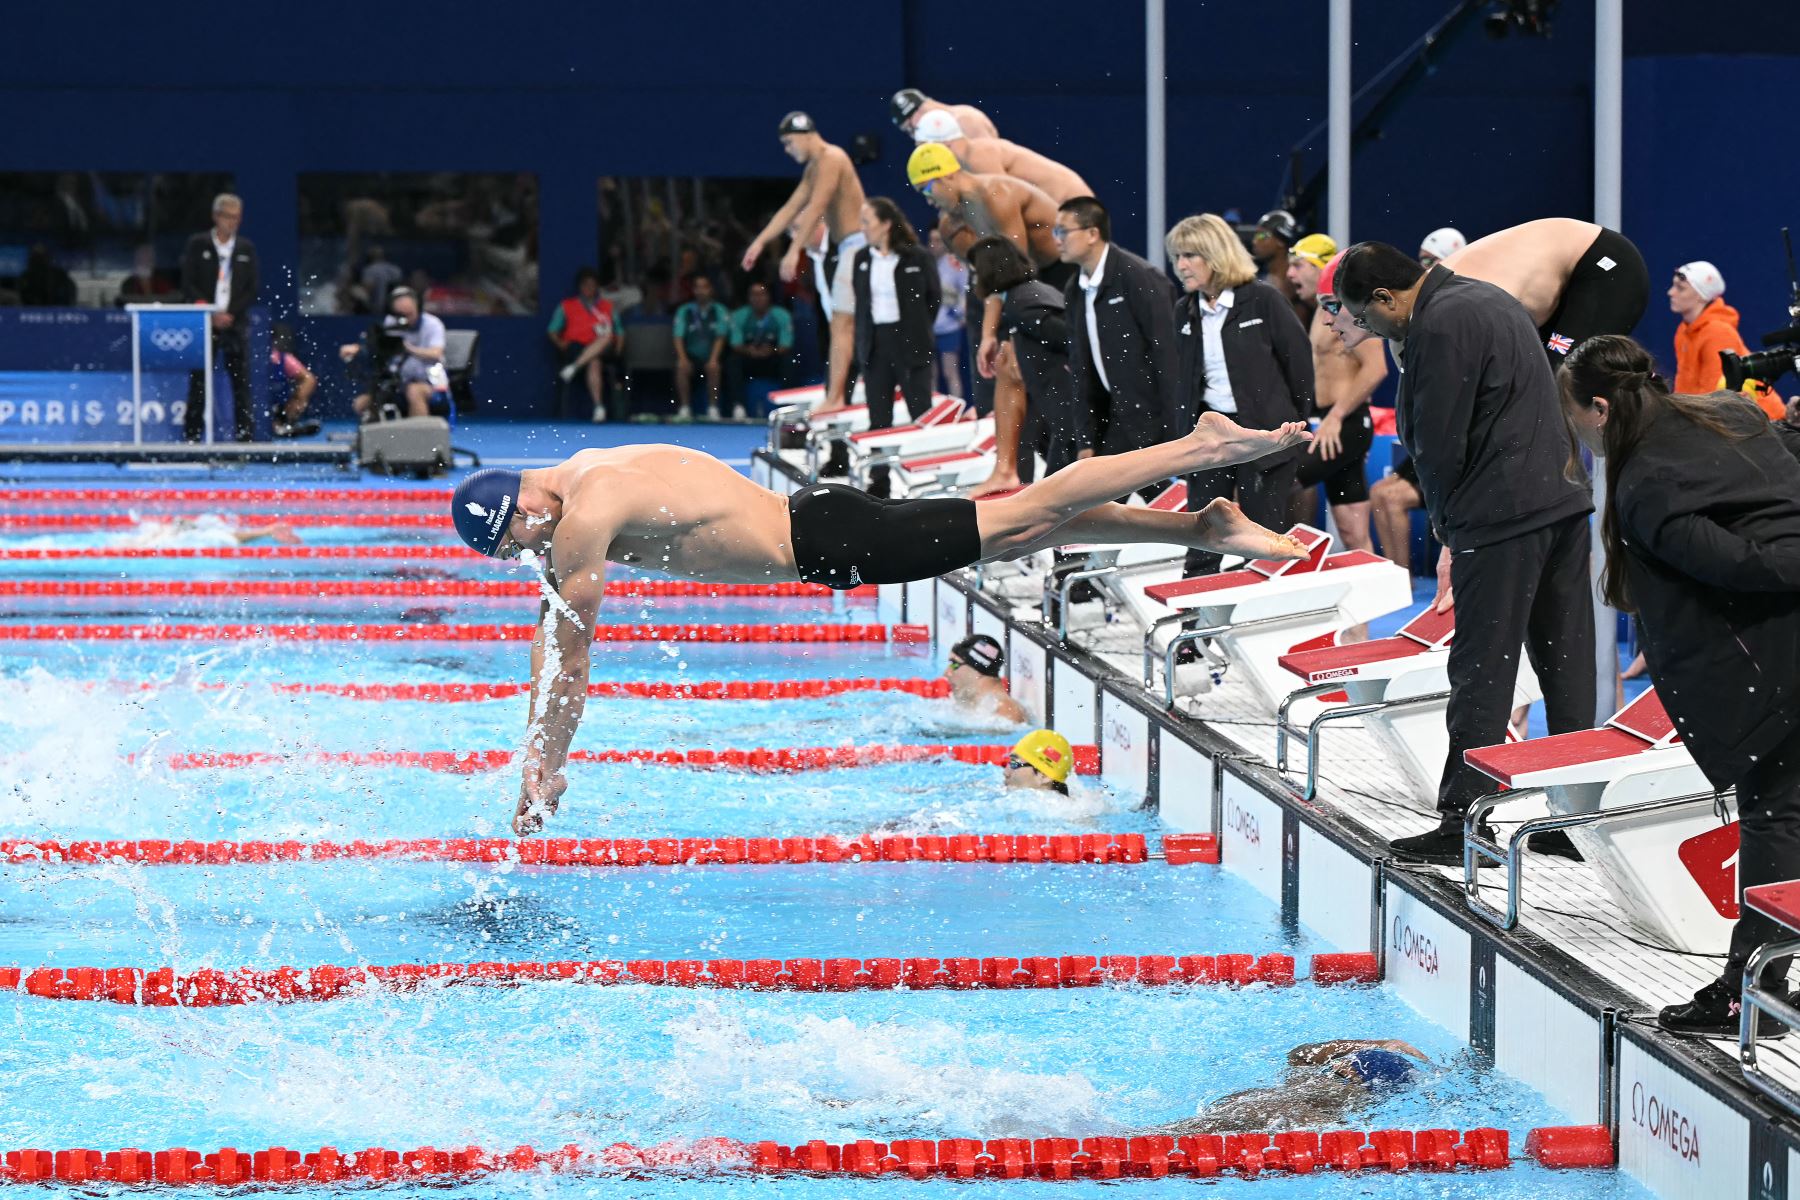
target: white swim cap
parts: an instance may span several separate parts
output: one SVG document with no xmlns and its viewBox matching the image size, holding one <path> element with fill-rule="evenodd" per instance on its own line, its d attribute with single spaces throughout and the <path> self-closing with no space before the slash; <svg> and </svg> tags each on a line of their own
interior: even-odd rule
<svg viewBox="0 0 1800 1200">
<path fill-rule="evenodd" d="M 1423 240 L 1420 247 L 1420 255 L 1428 255 L 1439 261 L 1464 248 L 1468 242 L 1460 231 L 1452 227 L 1443 227 L 1434 231 Z"/>
<path fill-rule="evenodd" d="M 937 109 L 923 114 L 916 123 L 913 132 L 915 143 L 936 142 L 940 143 L 961 138 L 965 136 L 955 116 L 947 110 Z"/>
</svg>

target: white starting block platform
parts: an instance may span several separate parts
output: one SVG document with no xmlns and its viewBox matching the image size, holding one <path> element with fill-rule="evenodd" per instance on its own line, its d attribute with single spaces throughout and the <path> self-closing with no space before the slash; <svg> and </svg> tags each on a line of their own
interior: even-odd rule
<svg viewBox="0 0 1800 1200">
<path fill-rule="evenodd" d="M 1288 772 L 1288 743 L 1298 735 L 1307 747 L 1306 798 L 1315 795 L 1323 753 L 1319 738 L 1324 725 L 1355 717 L 1404 769 L 1411 786 L 1411 799 L 1422 812 L 1433 812 L 1449 749 L 1445 715 L 1451 691 L 1447 675 L 1449 647 L 1455 633 L 1455 609 L 1437 613 L 1430 606 L 1390 637 L 1343 645 L 1304 646 L 1279 657 L 1279 665 L 1306 685 L 1288 694 L 1277 707 L 1277 770 Z M 1541 699 L 1539 684 L 1523 654 L 1511 707 L 1516 708 Z M 1294 716 L 1298 704 L 1311 698 L 1331 702 L 1327 693 L 1341 691 L 1344 706 L 1308 714 L 1304 730 Z"/>
<path fill-rule="evenodd" d="M 1208 654 L 1249 682 L 1268 713 L 1273 713 L 1291 690 L 1290 676 L 1279 660 L 1298 644 L 1320 639 L 1404 608 L 1411 600 L 1410 578 L 1402 568 L 1375 554 L 1360 550 L 1332 554 L 1333 538 L 1328 534 L 1301 524 L 1287 531 L 1310 547 L 1308 557 L 1301 560 L 1256 560 L 1239 570 L 1149 585 L 1142 589 L 1146 599 L 1163 607 L 1167 614 L 1150 621 L 1144 635 L 1143 676 L 1146 689 L 1154 689 L 1156 659 L 1163 659 L 1165 699 L 1173 705 L 1176 691 L 1170 667 L 1181 643 L 1208 644 Z"/>
<path fill-rule="evenodd" d="M 1551 817 L 1606 814 L 1605 819 L 1567 826 L 1570 836 L 1613 899 L 1615 910 L 1648 936 L 1685 951 L 1704 955 L 1724 952 L 1737 914 L 1735 872 L 1738 832 L 1728 800 L 1714 801 L 1713 789 L 1684 747 L 1654 690 L 1644 693 L 1599 728 L 1468 751 L 1465 761 L 1512 790 L 1542 790 Z M 1504 863 L 1508 854 L 1493 846 L 1488 856 Z M 1510 919 L 1516 919 L 1517 896 L 1509 896 Z"/>
</svg>

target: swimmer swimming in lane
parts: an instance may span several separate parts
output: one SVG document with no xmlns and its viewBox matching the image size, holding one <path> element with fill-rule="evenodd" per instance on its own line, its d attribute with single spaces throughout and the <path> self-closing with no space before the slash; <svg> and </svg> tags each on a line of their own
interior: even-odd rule
<svg viewBox="0 0 1800 1200">
<path fill-rule="evenodd" d="M 881 500 L 843 485 L 807 485 L 789 498 L 763 488 L 710 455 L 682 446 L 653 444 L 581 451 L 557 466 L 521 472 L 495 469 L 474 472 L 455 489 L 450 512 L 457 533 L 471 548 L 493 557 L 543 556 L 547 591 L 532 649 L 532 702 L 514 830 L 523 836 L 540 830 L 566 788 L 563 766 L 586 703 L 591 644 L 610 562 L 719 583 L 812 582 L 839 589 L 926 579 L 980 562 L 1017 558 L 1067 543 L 1168 543 L 1256 558 L 1303 559 L 1305 545 L 1249 521 L 1235 504 L 1220 498 L 1198 513 L 1158 511 L 1111 502 L 1156 482 L 1271 455 L 1311 439 L 1299 421 L 1266 431 L 1245 429 L 1210 412 L 1186 436 L 1130 453 L 1085 459 L 1011 495 L 977 502 L 966 499 Z"/>
<path fill-rule="evenodd" d="M 1296 1046 L 1289 1051 L 1283 1082 L 1277 1086 L 1252 1088 L 1227 1095 L 1204 1106 L 1197 1115 L 1143 1132 L 1175 1136 L 1215 1134 L 1253 1130 L 1321 1129 L 1337 1125 L 1377 1101 L 1416 1084 L 1429 1060 L 1421 1050 L 1399 1040 L 1344 1039 Z"/>
</svg>

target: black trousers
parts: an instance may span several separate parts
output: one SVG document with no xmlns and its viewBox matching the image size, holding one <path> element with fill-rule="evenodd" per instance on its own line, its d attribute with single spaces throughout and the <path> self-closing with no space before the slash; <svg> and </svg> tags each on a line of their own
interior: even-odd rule
<svg viewBox="0 0 1800 1200">
<path fill-rule="evenodd" d="M 1497 791 L 1497 782 L 1463 762 L 1465 751 L 1504 742 L 1523 642 L 1543 690 L 1548 730 L 1553 735 L 1592 728 L 1597 705 L 1594 612 L 1589 573 L 1590 539 L 1588 514 L 1580 514 L 1539 530 L 1451 556 L 1457 630 L 1446 663 L 1451 693 L 1447 713 L 1449 751 L 1440 786 L 1438 810 L 1444 817 L 1461 817 L 1477 798 Z"/>
<path fill-rule="evenodd" d="M 1271 467 L 1262 459 L 1186 476 L 1188 512 L 1199 512 L 1214 498 L 1235 499 L 1250 520 L 1277 531 L 1287 529 L 1288 500 L 1300 463 L 1298 456 L 1289 450 Z M 1221 555 L 1206 551 L 1190 550 L 1186 557 L 1185 574 L 1189 577 L 1215 573 L 1220 569 Z"/>
<path fill-rule="evenodd" d="M 1747 958 L 1760 945 L 1794 936 L 1784 926 L 1741 905 L 1744 888 L 1800 877 L 1800 734 L 1796 734 L 1761 759 L 1736 786 L 1740 831 L 1738 869 L 1740 917 L 1733 931 L 1723 979 L 1733 992 L 1740 990 Z M 1764 971 L 1763 983 L 1775 983 L 1786 976 L 1790 959 L 1778 959 Z"/>
<path fill-rule="evenodd" d="M 246 442 L 254 440 L 254 424 L 248 365 L 247 338 L 214 330 L 214 352 L 222 355 L 230 387 L 235 441 Z M 187 441 L 198 442 L 205 437 L 205 371 L 191 371 L 188 398 L 184 420 L 184 436 Z M 214 433 L 216 438 L 224 434 L 223 408 L 215 409 Z M 216 406 L 223 398 L 216 385 L 213 393 Z"/>
<path fill-rule="evenodd" d="M 871 339 L 867 358 L 862 364 L 865 398 L 869 407 L 871 429 L 884 429 L 893 427 L 894 392 L 898 388 L 906 402 L 912 419 L 916 420 L 927 412 L 931 403 L 934 363 L 929 357 L 914 366 L 905 355 L 898 324 L 874 324 L 871 329 Z M 878 467 L 871 473 L 869 491 L 873 496 L 889 495 L 889 474 L 886 467 Z"/>
</svg>

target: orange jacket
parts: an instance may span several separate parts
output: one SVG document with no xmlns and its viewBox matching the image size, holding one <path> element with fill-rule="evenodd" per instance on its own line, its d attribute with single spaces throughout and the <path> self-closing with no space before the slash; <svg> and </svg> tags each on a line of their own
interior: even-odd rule
<svg viewBox="0 0 1800 1200">
<path fill-rule="evenodd" d="M 1721 390 L 1723 383 L 1720 352 L 1729 351 L 1742 355 L 1748 350 L 1738 331 L 1739 312 L 1719 297 L 1709 302 L 1692 322 L 1682 322 L 1675 334 L 1677 372 L 1673 389 L 1676 393 L 1702 395 Z M 1771 420 L 1780 419 L 1786 414 L 1780 398 L 1769 389 L 1751 381 L 1743 391 L 1759 404 Z"/>
</svg>

